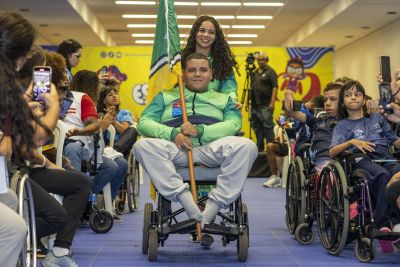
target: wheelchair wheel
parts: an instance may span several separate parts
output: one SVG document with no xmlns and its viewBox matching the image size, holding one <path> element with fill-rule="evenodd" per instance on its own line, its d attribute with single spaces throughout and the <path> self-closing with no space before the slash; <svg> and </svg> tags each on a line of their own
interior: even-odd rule
<svg viewBox="0 0 400 267">
<path fill-rule="evenodd" d="M 299 225 L 298 225 L 295 232 L 295 237 L 298 242 L 303 245 L 308 245 L 312 243 L 315 237 L 314 231 L 310 228 L 308 223 L 303 223 Z"/>
<path fill-rule="evenodd" d="M 357 239 L 355 246 L 355 251 L 357 259 L 361 262 L 366 263 L 371 262 L 374 258 L 376 253 L 375 248 L 373 244 L 373 240 L 372 240 L 368 238 L 359 238 L 361 239 Z"/>
<path fill-rule="evenodd" d="M 151 218 L 153 210 L 153 206 L 152 203 L 146 203 L 144 209 L 144 217 L 142 237 L 142 252 L 143 254 L 147 254 L 148 252 L 149 234 L 149 230 L 151 222 Z"/>
<path fill-rule="evenodd" d="M 138 208 L 139 204 L 140 190 L 139 166 L 138 163 L 130 153 L 129 158 L 129 159 L 128 159 L 130 167 L 129 166 L 129 171 L 126 180 L 127 190 L 128 208 L 130 212 L 134 212 Z"/>
<path fill-rule="evenodd" d="M 113 220 L 112 216 L 108 211 L 104 210 L 95 210 L 90 216 L 89 221 L 89 225 L 92 230 L 96 233 L 100 233 L 101 234 L 106 233 L 110 231 L 113 225 Z"/>
<path fill-rule="evenodd" d="M 126 180 L 122 185 L 117 198 L 115 202 L 115 210 L 118 215 L 123 215 L 125 210 L 125 206 L 127 195 L 127 187 Z"/>
<path fill-rule="evenodd" d="M 13 191 L 17 194 L 19 202 L 18 205 L 18 213 L 25 221 L 27 225 L 28 233 L 24 244 L 22 249 L 18 266 L 30 266 L 36 267 L 37 263 L 36 254 L 37 249 L 36 247 L 37 243 L 36 236 L 36 226 L 34 206 L 31 187 L 28 175 L 21 172 L 17 171 L 13 176 L 11 180 L 10 186 Z"/>
<path fill-rule="evenodd" d="M 339 162 L 334 161 L 322 170 L 320 178 L 319 206 L 318 209 L 317 219 L 321 243 L 325 249 L 327 249 L 329 254 L 334 255 L 340 255 L 346 243 L 349 227 L 349 204 L 347 192 L 347 179 L 342 167 Z"/>
<path fill-rule="evenodd" d="M 149 229 L 148 234 L 148 257 L 149 261 L 156 261 L 157 259 L 158 241 L 158 235 L 157 230 L 153 229 Z"/>
<path fill-rule="evenodd" d="M 237 241 L 237 253 L 238 261 L 241 262 L 245 262 L 247 259 L 248 254 L 249 240 L 248 235 L 249 235 L 247 227 L 244 227 L 242 235 L 239 235 Z"/>
</svg>

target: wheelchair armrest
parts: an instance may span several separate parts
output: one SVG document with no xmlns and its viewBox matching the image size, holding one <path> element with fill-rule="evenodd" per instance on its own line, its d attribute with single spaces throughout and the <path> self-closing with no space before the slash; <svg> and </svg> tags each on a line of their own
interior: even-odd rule
<svg viewBox="0 0 400 267">
<path fill-rule="evenodd" d="M 303 155 L 303 153 L 309 151 L 309 150 L 311 146 L 311 144 L 309 143 L 305 143 L 303 144 L 299 147 L 300 156 L 301 155 Z"/>
<path fill-rule="evenodd" d="M 342 161 L 345 159 L 349 161 L 350 162 L 354 162 L 365 157 L 365 154 L 360 152 L 354 152 L 350 150 L 344 150 L 335 157 L 335 159 L 340 160 L 338 161 Z"/>
</svg>

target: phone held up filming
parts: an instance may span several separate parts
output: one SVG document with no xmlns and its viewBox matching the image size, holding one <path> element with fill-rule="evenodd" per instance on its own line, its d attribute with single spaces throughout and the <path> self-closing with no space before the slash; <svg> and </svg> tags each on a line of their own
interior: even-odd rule
<svg viewBox="0 0 400 267">
<path fill-rule="evenodd" d="M 33 100 L 35 101 L 39 101 L 44 102 L 44 100 L 41 95 L 50 92 L 51 80 L 52 71 L 51 67 L 47 66 L 35 66 L 33 69 Z"/>
<path fill-rule="evenodd" d="M 393 113 L 393 109 L 387 108 L 387 105 L 393 102 L 393 97 L 390 84 L 391 82 L 390 56 L 380 56 L 380 72 L 382 77 L 382 81 L 379 85 L 379 92 L 380 104 L 383 108 L 385 113 Z"/>
</svg>

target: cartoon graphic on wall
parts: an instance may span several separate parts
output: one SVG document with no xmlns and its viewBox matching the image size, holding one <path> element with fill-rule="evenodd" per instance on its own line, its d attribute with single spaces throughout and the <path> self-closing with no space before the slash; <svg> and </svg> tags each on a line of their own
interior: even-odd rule
<svg viewBox="0 0 400 267">
<path fill-rule="evenodd" d="M 137 104 L 141 105 L 145 105 L 146 103 L 148 88 L 148 83 L 143 83 L 145 84 L 135 84 L 132 89 L 132 98 Z"/>
<path fill-rule="evenodd" d="M 128 78 L 126 74 L 122 73 L 116 65 L 110 65 L 105 67 L 107 67 L 107 78 L 111 80 L 114 79 L 118 81 L 120 83 L 126 81 Z M 100 68 L 97 72 L 98 75 L 101 71 L 101 69 Z"/>
</svg>

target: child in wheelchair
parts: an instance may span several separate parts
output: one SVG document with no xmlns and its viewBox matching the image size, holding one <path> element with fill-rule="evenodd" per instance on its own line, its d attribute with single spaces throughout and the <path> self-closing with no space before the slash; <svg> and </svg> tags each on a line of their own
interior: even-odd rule
<svg viewBox="0 0 400 267">
<path fill-rule="evenodd" d="M 400 177 L 400 165 L 388 151 L 389 145 L 393 145 L 396 149 L 400 149 L 400 139 L 391 129 L 389 124 L 383 116 L 377 113 L 367 114 L 365 106 L 365 91 L 362 85 L 357 81 L 350 81 L 343 86 L 340 92 L 339 99 L 339 116 L 342 120 L 338 122 L 335 128 L 329 152 L 330 157 L 334 158 L 343 151 L 348 150 L 355 152 L 361 152 L 365 155 L 355 164 L 357 168 L 364 170 L 367 174 L 367 178 L 370 185 L 371 192 L 376 201 L 374 214 L 375 228 L 385 232 L 391 232 L 390 226 L 391 220 L 396 217 L 393 213 L 386 197 L 386 189 L 389 181 Z M 394 251 L 390 241 L 380 240 L 383 252 L 389 252 Z"/>
</svg>

